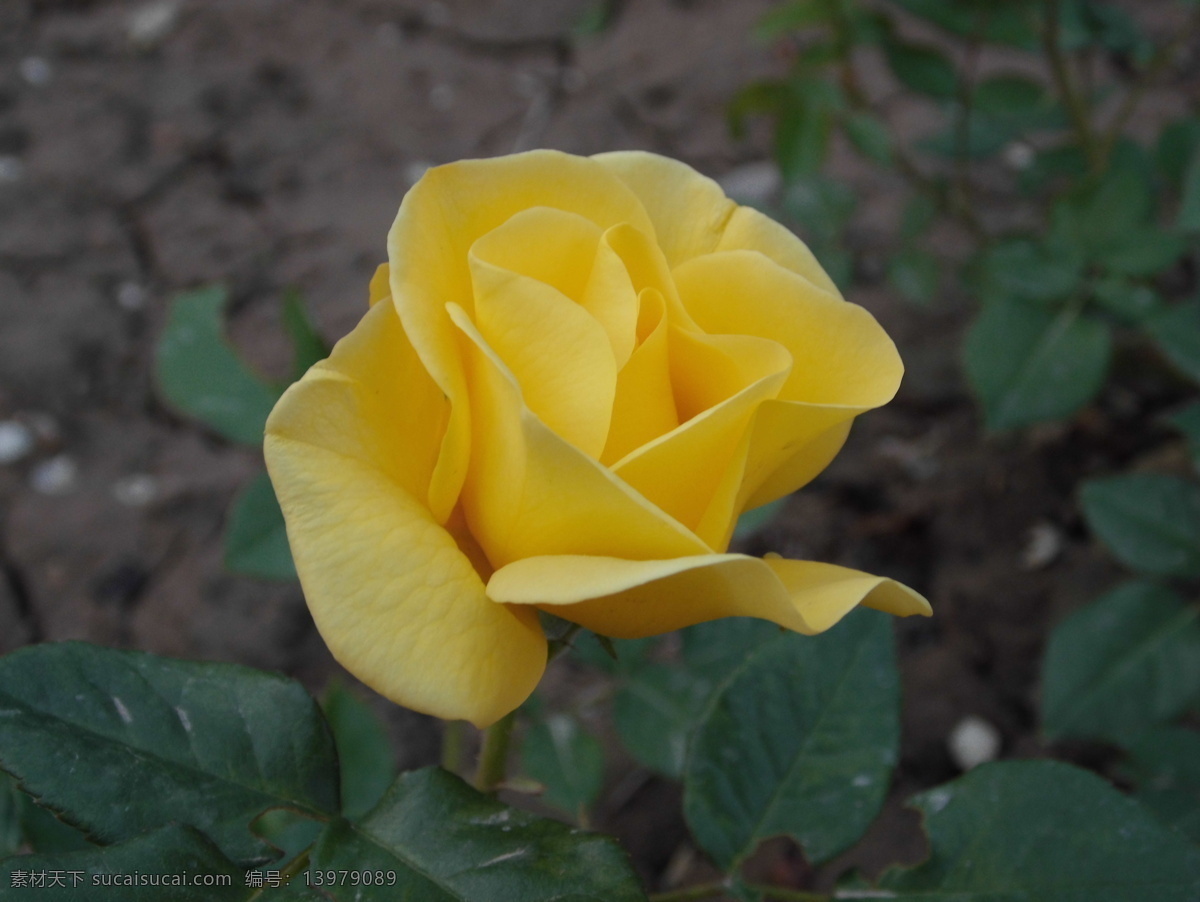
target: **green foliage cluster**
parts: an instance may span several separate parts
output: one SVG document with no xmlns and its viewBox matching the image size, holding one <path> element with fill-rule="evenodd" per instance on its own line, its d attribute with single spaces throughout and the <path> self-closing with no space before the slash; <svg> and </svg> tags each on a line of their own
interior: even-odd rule
<svg viewBox="0 0 1200 902">
<path fill-rule="evenodd" d="M 762 20 L 760 34 L 787 47 L 792 58 L 787 76 L 748 85 L 731 104 L 731 126 L 738 135 L 752 115 L 767 115 L 774 124 L 774 154 L 785 184 L 782 205 L 841 285 L 853 279 L 853 265 L 843 240 L 856 200 L 850 188 L 822 175 L 837 130 L 867 160 L 904 178 L 912 195 L 885 271 L 896 292 L 918 303 L 930 303 L 951 276 L 981 307 L 964 345 L 965 370 L 990 429 L 1001 430 L 1068 417 L 1095 398 L 1107 380 L 1115 345 L 1146 343 L 1183 374 L 1200 376 L 1200 302 L 1178 294 L 1178 277 L 1194 265 L 1195 236 L 1200 229 L 1200 120 L 1190 114 L 1165 125 L 1153 146 L 1142 146 L 1124 133 L 1146 90 L 1169 75 L 1188 37 L 1200 27 L 1200 8 L 1169 42 L 1156 47 L 1124 7 L 1101 0 L 787 0 Z M 885 119 L 883 104 L 864 89 L 858 67 L 867 55 L 878 54 L 889 69 L 900 95 L 918 99 L 939 114 L 939 126 L 908 142 Z M 927 248 L 927 232 L 936 222 L 957 222 L 974 247 L 967 260 L 942 261 Z M 997 202 L 996 175 L 1008 171 L 1004 203 L 1023 227 L 1004 226 L 983 213 Z M 980 74 L 979 55 L 984 48 L 1004 48 L 1005 68 Z M 940 33 L 937 43 L 913 37 L 914 19 Z"/>
<path fill-rule="evenodd" d="M 159 393 L 168 405 L 234 443 L 261 449 L 266 418 L 288 384 L 274 384 L 262 378 L 240 357 L 224 335 L 224 313 L 229 297 L 221 286 L 210 286 L 176 296 L 171 303 L 168 319 L 156 349 L 155 372 Z M 246 486 L 233 503 L 225 537 L 225 564 L 233 572 L 266 579 L 289 580 L 296 578 L 282 514 L 268 475 L 263 471 Z M 299 294 L 289 291 L 283 298 L 282 320 L 293 347 L 292 381 L 301 377 L 311 365 L 327 356 L 329 350 L 308 319 Z"/>
</svg>

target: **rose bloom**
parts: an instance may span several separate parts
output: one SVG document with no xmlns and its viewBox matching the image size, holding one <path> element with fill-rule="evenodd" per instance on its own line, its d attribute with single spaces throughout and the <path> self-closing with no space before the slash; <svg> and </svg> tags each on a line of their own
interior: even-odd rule
<svg viewBox="0 0 1200 902">
<path fill-rule="evenodd" d="M 433 715 L 488 725 L 520 705 L 535 688 L 546 666 L 547 648 L 538 609 L 611 637 L 643 637 L 726 616 L 755 616 L 808 635 L 828 629 L 858 603 L 902 615 L 930 613 L 924 598 L 890 580 L 823 563 L 725 553 L 739 514 L 804 486 L 834 458 L 856 416 L 893 398 L 903 369 L 894 344 L 867 311 L 844 300 L 803 242 L 764 215 L 728 200 L 717 184 L 678 162 L 640 151 L 586 157 L 536 151 L 493 159 L 464 161 L 432 169 L 406 194 L 388 239 L 389 258 L 370 285 L 370 308 L 356 328 L 282 397 L 268 420 L 264 455 L 284 513 L 299 577 L 316 624 L 335 657 L 362 681 L 396 702 Z"/>
</svg>

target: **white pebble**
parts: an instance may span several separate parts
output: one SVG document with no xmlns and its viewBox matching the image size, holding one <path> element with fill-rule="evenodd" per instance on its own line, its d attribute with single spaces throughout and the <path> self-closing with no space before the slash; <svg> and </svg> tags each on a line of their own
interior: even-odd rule
<svg viewBox="0 0 1200 902">
<path fill-rule="evenodd" d="M 23 178 L 25 169 L 23 161 L 19 157 L 12 155 L 0 155 L 0 183 L 15 183 L 19 181 Z"/>
<path fill-rule="evenodd" d="M 732 199 L 745 203 L 763 204 L 775 197 L 782 185 L 778 167 L 773 161 L 762 161 L 739 166 L 725 173 L 718 181 L 725 193 Z"/>
<path fill-rule="evenodd" d="M 1020 560 L 1023 568 L 1029 570 L 1040 569 L 1052 563 L 1063 551 L 1065 540 L 1061 531 L 1052 524 L 1040 521 L 1029 530 L 1026 544 L 1021 553 Z"/>
<path fill-rule="evenodd" d="M 144 308 L 146 300 L 146 289 L 138 283 L 133 281 L 124 281 L 118 287 L 116 293 L 116 301 L 119 307 L 127 311 L 134 312 Z"/>
<path fill-rule="evenodd" d="M 952 759 L 961 770 L 967 771 L 980 764 L 995 760 L 999 754 L 1001 746 L 1001 737 L 997 728 L 983 718 L 973 715 L 968 715 L 959 722 L 950 733 L 947 742 L 948 750 Z"/>
<path fill-rule="evenodd" d="M 1023 171 L 1029 169 L 1034 162 L 1036 154 L 1034 149 L 1028 143 L 1016 141 L 1011 143 L 1004 148 L 1002 156 L 1006 165 L 1014 171 Z"/>
<path fill-rule="evenodd" d="M 159 43 L 169 35 L 177 23 L 182 3 L 178 0 L 159 0 L 142 5 L 131 13 L 127 21 L 127 35 L 132 44 L 142 47 L 151 47 Z"/>
<path fill-rule="evenodd" d="M 429 102 L 434 109 L 441 111 L 448 111 L 454 106 L 455 98 L 455 92 L 452 85 L 445 83 L 439 83 L 431 88 L 429 95 Z"/>
<path fill-rule="evenodd" d="M 35 438 L 31 430 L 21 422 L 13 420 L 0 422 L 0 464 L 12 464 L 24 458 L 35 448 Z"/>
<path fill-rule="evenodd" d="M 112 485 L 112 493 L 115 499 L 123 505 L 134 508 L 143 507 L 151 503 L 158 497 L 159 489 L 157 480 L 151 475 L 142 473 L 125 476 Z"/>
<path fill-rule="evenodd" d="M 434 164 L 428 161 L 421 160 L 412 163 L 405 167 L 404 176 L 409 185 L 412 185 L 419 181 L 429 169 L 433 168 Z"/>
<path fill-rule="evenodd" d="M 53 68 L 45 58 L 38 56 L 29 56 L 22 59 L 18 65 L 18 70 L 21 76 L 28 84 L 38 87 L 44 86 L 50 82 L 53 76 Z"/>
<path fill-rule="evenodd" d="M 69 493 L 76 484 L 78 472 L 77 463 L 70 457 L 64 454 L 49 459 L 36 466 L 29 477 L 34 490 L 44 495 L 59 496 Z"/>
</svg>

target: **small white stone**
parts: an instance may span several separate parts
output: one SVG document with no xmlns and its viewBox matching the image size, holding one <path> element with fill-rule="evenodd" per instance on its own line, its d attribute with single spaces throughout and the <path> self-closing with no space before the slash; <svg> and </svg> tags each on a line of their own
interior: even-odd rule
<svg viewBox="0 0 1200 902">
<path fill-rule="evenodd" d="M 146 289 L 138 283 L 133 281 L 125 281 L 118 286 L 116 292 L 116 302 L 121 309 L 132 312 L 143 309 L 146 302 Z"/>
<path fill-rule="evenodd" d="M 404 177 L 408 184 L 412 185 L 419 181 L 429 169 L 433 168 L 434 164 L 428 161 L 421 160 L 408 164 L 404 170 Z"/>
<path fill-rule="evenodd" d="M 1030 168 L 1034 162 L 1036 155 L 1035 149 L 1023 141 L 1014 141 L 1004 148 L 1002 156 L 1006 165 L 1014 171 L 1024 171 Z"/>
<path fill-rule="evenodd" d="M 1039 522 L 1029 529 L 1027 540 L 1020 557 L 1021 566 L 1027 570 L 1040 569 L 1050 564 L 1062 553 L 1065 543 L 1063 533 L 1055 526 L 1047 522 Z"/>
<path fill-rule="evenodd" d="M 432 107 L 439 111 L 448 111 L 454 106 L 455 98 L 455 92 L 453 86 L 447 83 L 439 83 L 431 88 L 429 95 L 429 101 Z"/>
<path fill-rule="evenodd" d="M 736 201 L 761 204 L 768 202 L 778 193 L 781 187 L 781 178 L 777 165 L 770 161 L 761 161 L 736 167 L 723 175 L 718 182 L 727 195 Z"/>
<path fill-rule="evenodd" d="M 973 715 L 969 715 L 961 720 L 950 733 L 947 742 L 948 750 L 952 759 L 961 770 L 967 771 L 980 764 L 995 760 L 999 754 L 1001 746 L 1001 736 L 997 728 L 983 718 Z"/>
<path fill-rule="evenodd" d="M 158 0 L 140 6 L 132 12 L 127 21 L 127 35 L 131 43 L 141 47 L 151 47 L 159 43 L 169 35 L 177 23 L 182 4 L 179 0 Z"/>
<path fill-rule="evenodd" d="M 47 460 L 35 467 L 30 476 L 30 481 L 34 490 L 44 495 L 59 496 L 69 493 L 75 486 L 78 474 L 77 464 L 69 455 L 62 454 Z"/>
<path fill-rule="evenodd" d="M 0 464 L 12 464 L 26 457 L 34 448 L 36 443 L 33 432 L 24 424 L 16 420 L 0 421 Z"/>
<path fill-rule="evenodd" d="M 120 503 L 126 506 L 136 508 L 143 507 L 151 503 L 158 497 L 159 491 L 158 481 L 150 474 L 138 473 L 124 477 L 112 485 L 112 493 L 115 499 Z"/>
<path fill-rule="evenodd" d="M 25 168 L 23 161 L 18 157 L 14 155 L 0 155 L 0 183 L 15 183 L 23 179 Z"/>
<path fill-rule="evenodd" d="M 18 65 L 19 74 L 30 85 L 40 87 L 47 85 L 53 77 L 53 69 L 48 60 L 39 56 L 29 56 L 22 59 Z"/>
</svg>

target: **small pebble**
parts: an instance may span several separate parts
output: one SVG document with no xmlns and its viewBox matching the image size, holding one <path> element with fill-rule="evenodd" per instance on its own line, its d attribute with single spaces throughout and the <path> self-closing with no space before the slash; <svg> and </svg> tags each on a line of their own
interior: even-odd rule
<svg viewBox="0 0 1200 902">
<path fill-rule="evenodd" d="M 159 0 L 142 5 L 131 13 L 127 21 L 127 35 L 131 43 L 139 47 L 148 48 L 157 45 L 171 33 L 177 23 L 182 3 L 178 0 Z"/>
<path fill-rule="evenodd" d="M 747 164 L 737 167 L 724 174 L 718 181 L 721 187 L 730 198 L 746 203 L 765 203 L 774 198 L 781 188 L 781 177 L 777 165 L 769 160 Z"/>
<path fill-rule="evenodd" d="M 454 106 L 455 98 L 455 92 L 452 85 L 445 83 L 441 83 L 432 87 L 429 93 L 429 102 L 434 109 L 441 111 L 448 111 Z"/>
<path fill-rule="evenodd" d="M 1001 746 L 1001 737 L 999 731 L 989 722 L 975 715 L 967 715 L 952 730 L 947 741 L 948 750 L 952 759 L 961 770 L 967 771 L 981 764 L 994 760 L 998 757 Z"/>
<path fill-rule="evenodd" d="M 1002 156 L 1005 163 L 1009 168 L 1015 171 L 1024 171 L 1030 168 L 1034 162 L 1036 155 L 1035 150 L 1028 143 L 1016 141 L 1011 143 L 1004 148 Z"/>
<path fill-rule="evenodd" d="M 133 281 L 124 281 L 117 287 L 116 296 L 116 302 L 121 309 L 132 312 L 143 309 L 146 302 L 146 289 L 138 283 Z"/>
<path fill-rule="evenodd" d="M 136 508 L 143 507 L 151 503 L 158 497 L 159 491 L 158 482 L 151 474 L 137 473 L 119 479 L 112 487 L 112 494 L 117 501 L 126 506 Z"/>
<path fill-rule="evenodd" d="M 46 460 L 35 467 L 30 476 L 30 481 L 34 490 L 44 495 L 59 496 L 69 493 L 74 487 L 77 481 L 78 471 L 77 465 L 73 459 L 64 454 Z"/>
<path fill-rule="evenodd" d="M 0 183 L 15 183 L 19 181 L 23 178 L 25 169 L 23 161 L 19 157 L 12 155 L 0 155 Z"/>
<path fill-rule="evenodd" d="M 1020 556 L 1021 566 L 1027 570 L 1040 569 L 1050 564 L 1062 553 L 1065 543 L 1064 536 L 1058 528 L 1047 522 L 1039 522 L 1029 529 L 1027 542 Z"/>
<path fill-rule="evenodd" d="M 22 59 L 18 65 L 19 74 L 29 84 L 36 87 L 46 86 L 53 78 L 53 68 L 45 58 L 38 56 L 29 56 Z"/>
<path fill-rule="evenodd" d="M 410 186 L 420 180 L 429 169 L 433 168 L 433 163 L 421 160 L 411 163 L 404 168 L 404 177 Z"/>
<path fill-rule="evenodd" d="M 34 448 L 36 443 L 33 432 L 21 422 L 13 420 L 0 422 L 0 464 L 11 464 L 17 462 L 30 454 Z"/>
</svg>

